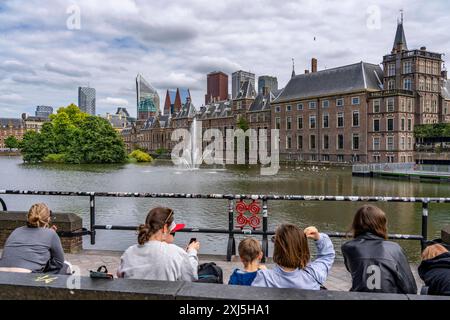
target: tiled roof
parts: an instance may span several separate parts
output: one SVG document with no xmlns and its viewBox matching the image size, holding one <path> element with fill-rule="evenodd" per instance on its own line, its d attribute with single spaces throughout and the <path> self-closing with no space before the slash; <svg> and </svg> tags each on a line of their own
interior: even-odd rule
<svg viewBox="0 0 450 320">
<path fill-rule="evenodd" d="M 236 97 L 236 99 L 254 99 L 256 95 L 256 92 L 254 87 L 252 83 L 248 80 L 247 80 L 243 82 Z"/>
<path fill-rule="evenodd" d="M 20 128 L 24 127 L 24 123 L 22 119 L 16 118 L 0 118 L 0 128 L 6 128 L 10 126 L 11 126 L 14 128 Z"/>
<path fill-rule="evenodd" d="M 381 79 L 383 79 L 383 73 L 380 66 L 363 62 L 307 74 L 298 75 L 291 79 L 278 97 L 274 101 L 275 103 L 297 99 L 305 99 L 313 97 L 335 94 L 343 94 L 358 91 L 375 91 L 381 89 Z"/>
<path fill-rule="evenodd" d="M 223 102 L 218 102 L 209 104 L 201 108 L 201 109 L 198 115 L 200 120 L 201 119 L 206 119 L 217 118 L 228 117 L 232 115 L 231 108 L 231 101 L 221 101 Z"/>
<path fill-rule="evenodd" d="M 403 23 L 399 23 L 397 27 L 393 48 L 394 50 L 399 46 L 404 50 L 408 51 L 406 39 L 403 26 Z"/>
<path fill-rule="evenodd" d="M 175 118 L 187 118 L 187 117 L 191 118 L 195 116 L 196 112 L 195 106 L 190 102 L 186 102 L 182 107 L 181 111 L 176 114 Z"/>
</svg>

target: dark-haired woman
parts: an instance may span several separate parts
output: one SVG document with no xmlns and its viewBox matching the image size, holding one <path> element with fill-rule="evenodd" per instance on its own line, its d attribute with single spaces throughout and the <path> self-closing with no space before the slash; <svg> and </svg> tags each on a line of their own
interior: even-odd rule
<svg viewBox="0 0 450 320">
<path fill-rule="evenodd" d="M 377 207 L 372 205 L 365 205 L 357 211 L 352 224 L 353 240 L 346 242 L 342 247 L 342 252 L 347 270 L 351 273 L 352 279 L 352 286 L 350 291 L 412 294 L 417 294 L 417 286 L 406 257 L 401 247 L 395 242 L 387 241 L 387 221 L 385 213 Z"/>
<path fill-rule="evenodd" d="M 335 258 L 335 252 L 331 241 L 328 235 L 321 233 L 314 227 L 309 227 L 303 230 L 292 224 L 284 224 L 277 228 L 274 241 L 274 249 L 273 260 L 276 264 L 273 269 L 259 270 L 254 280 L 251 285 L 259 287 L 290 288 L 319 290 L 325 281 L 327 277 Z M 310 255 L 307 238 L 315 240 L 317 251 L 317 256 L 315 260 L 310 263 Z"/>
<path fill-rule="evenodd" d="M 197 273 L 198 261 L 197 252 L 200 246 L 198 241 L 191 243 L 186 251 L 172 243 L 174 233 L 184 228 L 184 224 L 176 224 L 174 221 L 174 213 L 172 209 L 159 207 L 151 210 L 147 216 L 145 224 L 140 225 L 138 232 L 138 244 L 128 248 L 122 256 L 120 265 L 117 274 L 120 277 L 136 279 L 176 281 L 193 281 L 197 279 Z"/>
</svg>

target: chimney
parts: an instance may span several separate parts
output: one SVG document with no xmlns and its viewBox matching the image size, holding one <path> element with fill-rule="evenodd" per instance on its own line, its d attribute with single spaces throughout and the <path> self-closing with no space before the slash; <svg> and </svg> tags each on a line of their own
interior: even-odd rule
<svg viewBox="0 0 450 320">
<path fill-rule="evenodd" d="M 447 70 L 442 70 L 441 72 L 441 76 L 443 80 L 447 80 Z"/>
<path fill-rule="evenodd" d="M 317 60 L 316 58 L 312 58 L 311 63 L 311 72 L 313 73 L 317 72 Z"/>
<path fill-rule="evenodd" d="M 309 70 L 307 69 L 305 69 L 305 74 L 309 74 Z"/>
<path fill-rule="evenodd" d="M 265 96 L 269 94 L 269 87 L 265 86 L 264 86 L 262 90 L 262 94 Z"/>
</svg>

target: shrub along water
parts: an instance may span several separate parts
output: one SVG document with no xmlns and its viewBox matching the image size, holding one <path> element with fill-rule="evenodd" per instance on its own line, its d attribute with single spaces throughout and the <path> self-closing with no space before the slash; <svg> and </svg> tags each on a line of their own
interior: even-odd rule
<svg viewBox="0 0 450 320">
<path fill-rule="evenodd" d="M 147 153 L 140 150 L 134 150 L 133 152 L 129 154 L 129 159 L 130 157 L 132 161 L 134 160 L 138 162 L 152 162 L 153 160 L 153 158 Z"/>
</svg>

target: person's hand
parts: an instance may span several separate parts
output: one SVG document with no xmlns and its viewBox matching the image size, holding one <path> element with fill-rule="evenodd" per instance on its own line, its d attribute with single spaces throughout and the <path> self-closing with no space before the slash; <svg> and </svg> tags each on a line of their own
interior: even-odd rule
<svg viewBox="0 0 450 320">
<path fill-rule="evenodd" d="M 56 225 L 53 225 L 49 228 L 55 231 L 56 232 L 58 228 L 57 227 Z"/>
<path fill-rule="evenodd" d="M 258 269 L 261 270 L 267 270 L 267 267 L 264 265 L 259 265 Z"/>
<path fill-rule="evenodd" d="M 194 250 L 199 251 L 200 247 L 200 243 L 199 241 L 196 241 L 192 242 L 192 243 L 188 245 L 187 250 L 188 251 L 190 251 L 192 249 L 196 249 Z"/>
<path fill-rule="evenodd" d="M 311 226 L 304 229 L 304 232 L 307 238 L 315 240 L 319 240 L 320 238 L 320 234 L 317 228 L 313 226 Z"/>
</svg>

